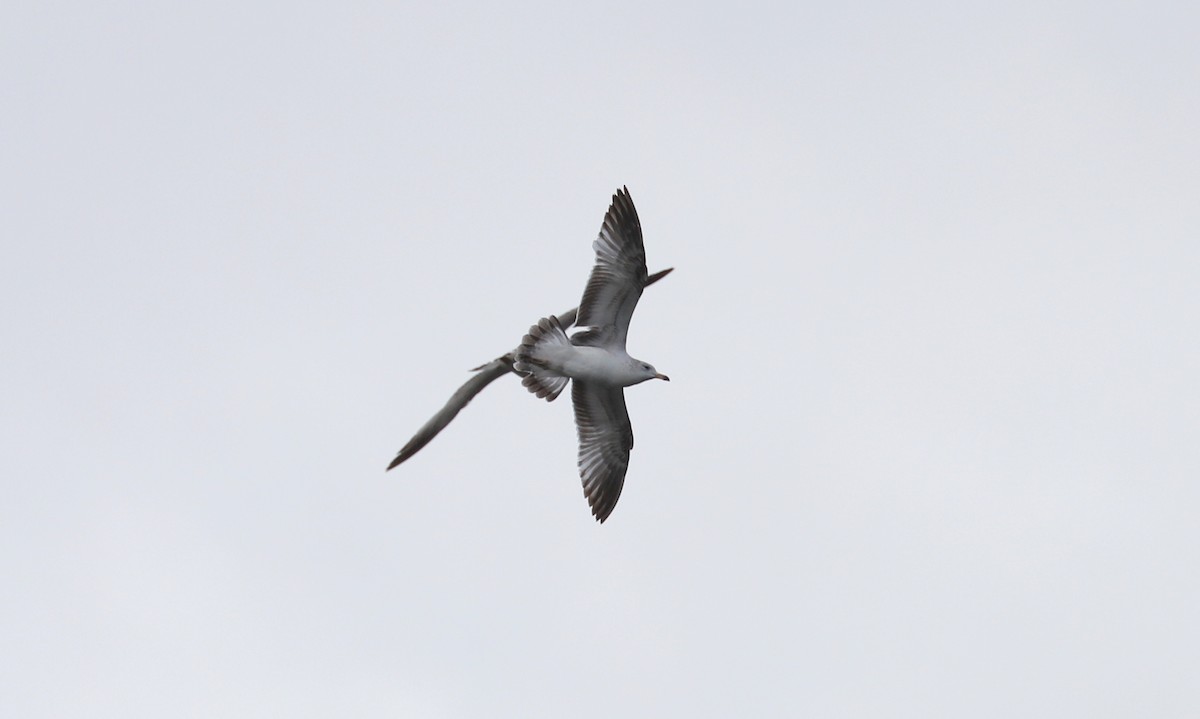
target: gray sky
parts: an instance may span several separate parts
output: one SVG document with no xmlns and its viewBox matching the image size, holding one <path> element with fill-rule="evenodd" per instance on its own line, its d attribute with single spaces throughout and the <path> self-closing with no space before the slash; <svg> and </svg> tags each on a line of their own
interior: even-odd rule
<svg viewBox="0 0 1200 719">
<path fill-rule="evenodd" d="M 1200 46 L 1195 3 L 1036 3 L 649 5 L 208 2 L 199 4 L 11 3 L 0 14 L 0 312 L 4 499 L 0 516 L 0 714 L 16 717 L 610 717 L 614 716 L 1027 717 L 1192 717 L 1200 713 L 1200 482 Z M 650 268 L 678 270 L 642 297 L 629 349 L 673 378 L 627 392 L 637 442 L 621 502 L 604 527 L 592 521 L 579 484 L 570 401 L 546 405 L 506 377 L 480 396 L 435 443 L 392 474 L 382 468 L 474 366 L 513 346 L 534 320 L 577 303 L 592 260 L 590 247 L 613 190 L 628 184 L 642 217 Z"/>
</svg>

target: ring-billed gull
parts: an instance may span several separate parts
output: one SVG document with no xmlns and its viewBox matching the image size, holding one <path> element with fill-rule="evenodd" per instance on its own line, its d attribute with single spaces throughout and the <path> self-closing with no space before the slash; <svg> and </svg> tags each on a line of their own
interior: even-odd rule
<svg viewBox="0 0 1200 719">
<path fill-rule="evenodd" d="M 631 317 L 648 279 L 640 220 L 626 187 L 616 192 L 593 247 L 596 259 L 578 310 L 576 324 L 584 329 L 568 338 L 556 317 L 544 318 L 532 327 L 516 352 L 515 370 L 528 373 L 522 383 L 537 396 L 553 402 L 571 379 L 573 405 L 579 441 L 578 465 L 586 498 L 597 521 L 605 522 L 615 506 L 623 486 L 634 438 L 624 398 L 624 388 L 652 379 L 670 380 L 648 363 L 629 356 L 625 347 Z"/>
<path fill-rule="evenodd" d="M 640 222 L 626 187 L 616 193 L 593 246 L 597 259 L 580 306 L 534 324 L 520 347 L 474 369 L 476 373 L 453 394 L 444 407 L 425 423 L 387 466 L 388 471 L 412 457 L 442 431 L 467 404 L 492 381 L 512 371 L 523 377 L 523 383 L 534 393 L 551 401 L 558 396 L 569 379 L 576 378 L 572 393 L 580 442 L 579 466 L 586 496 L 598 521 L 605 521 L 615 505 L 623 485 L 633 438 L 622 388 L 653 378 L 669 379 L 645 363 L 630 357 L 624 349 L 630 318 L 643 289 L 670 273 L 672 267 L 647 276 Z M 567 339 L 564 330 L 575 324 L 588 328 Z"/>
</svg>

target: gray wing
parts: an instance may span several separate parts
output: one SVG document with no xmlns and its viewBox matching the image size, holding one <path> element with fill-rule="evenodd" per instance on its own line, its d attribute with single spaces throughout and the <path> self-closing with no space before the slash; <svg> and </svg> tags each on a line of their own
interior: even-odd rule
<svg viewBox="0 0 1200 719">
<path fill-rule="evenodd" d="M 444 407 L 425 423 L 402 449 L 386 468 L 390 470 L 408 459 L 420 450 L 448 425 L 459 412 L 480 392 L 489 384 L 496 379 L 511 371 L 513 359 L 510 353 L 477 368 L 477 373 L 469 379 L 453 394 Z"/>
<path fill-rule="evenodd" d="M 473 398 L 494 380 L 512 371 L 513 355 L 511 352 L 475 369 L 477 373 L 465 382 L 452 396 L 443 408 L 421 427 L 408 443 L 401 449 L 393 461 L 388 465 L 387 470 L 394 468 L 414 455 L 438 435 Z M 575 323 L 578 309 L 573 308 L 556 317 L 561 326 L 567 328 Z M 671 272 L 674 268 L 668 268 L 652 275 L 647 279 L 646 286 L 652 284 Z"/>
<path fill-rule="evenodd" d="M 572 397 L 579 441 L 578 465 L 585 495 L 596 519 L 603 524 L 613 510 L 622 490 L 633 442 L 633 434 L 623 395 L 623 388 L 614 388 L 573 380 L 572 385 Z"/>
<path fill-rule="evenodd" d="M 597 238 L 593 244 L 596 260 L 580 304 L 576 325 L 592 329 L 577 336 L 579 344 L 613 346 L 624 349 L 631 317 L 647 281 L 644 245 L 639 218 L 627 188 L 622 188 L 614 196 Z"/>
</svg>

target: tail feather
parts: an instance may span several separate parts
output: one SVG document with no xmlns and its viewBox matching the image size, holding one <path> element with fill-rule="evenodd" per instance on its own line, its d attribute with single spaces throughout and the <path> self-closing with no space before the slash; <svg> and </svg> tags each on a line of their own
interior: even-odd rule
<svg viewBox="0 0 1200 719">
<path fill-rule="evenodd" d="M 516 352 L 514 368 L 518 373 L 524 374 L 522 384 L 532 393 L 551 402 L 563 391 L 569 379 L 553 371 L 542 355 L 542 351 L 553 345 L 570 346 L 570 341 L 556 318 L 552 316 L 538 321 L 524 337 Z"/>
</svg>

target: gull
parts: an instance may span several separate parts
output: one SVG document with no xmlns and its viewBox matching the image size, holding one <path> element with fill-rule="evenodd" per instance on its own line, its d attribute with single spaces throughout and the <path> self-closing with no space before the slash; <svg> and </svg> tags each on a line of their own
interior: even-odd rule
<svg viewBox="0 0 1200 719">
<path fill-rule="evenodd" d="M 647 276 L 640 224 L 626 187 L 616 193 L 594 245 L 596 263 L 580 306 L 538 322 L 517 348 L 471 370 L 475 372 L 402 448 L 386 469 L 390 470 L 409 459 L 436 437 L 478 393 L 493 381 L 511 372 L 523 377 L 523 385 L 550 402 L 557 397 L 583 357 L 608 358 L 583 364 L 599 377 L 578 379 L 572 391 L 580 443 L 579 466 L 586 496 L 598 521 L 603 522 L 610 515 L 622 488 L 633 438 L 621 388 L 653 378 L 668 379 L 649 366 L 629 357 L 624 348 L 630 319 L 642 290 L 673 271 L 671 267 Z M 570 369 L 537 352 L 538 337 L 549 336 L 556 358 L 576 358 Z M 587 329 L 562 342 L 563 330 L 577 324 Z M 543 388 L 558 387 L 551 393 Z"/>
<path fill-rule="evenodd" d="M 568 337 L 557 317 L 544 318 L 532 326 L 515 353 L 514 369 L 527 373 L 521 383 L 536 396 L 553 402 L 571 380 L 573 405 L 579 443 L 578 465 L 585 495 L 595 518 L 602 523 L 610 516 L 622 491 L 634 438 L 624 398 L 624 388 L 652 379 L 670 380 L 648 363 L 629 356 L 625 346 L 631 317 L 648 280 L 640 221 L 627 187 L 615 193 L 594 245 L 595 262 L 578 309 L 576 324 L 583 330 Z"/>
</svg>

